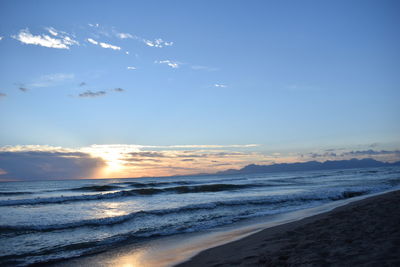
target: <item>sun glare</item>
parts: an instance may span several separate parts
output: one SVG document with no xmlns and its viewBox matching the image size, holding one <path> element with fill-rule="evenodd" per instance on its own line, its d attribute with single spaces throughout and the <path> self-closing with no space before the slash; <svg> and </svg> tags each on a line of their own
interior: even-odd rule
<svg viewBox="0 0 400 267">
<path fill-rule="evenodd" d="M 116 145 L 94 145 L 87 148 L 87 152 L 91 154 L 92 156 L 101 158 L 105 161 L 106 165 L 101 171 L 100 176 L 106 178 L 110 178 L 119 177 L 126 167 L 124 163 L 123 159 L 126 153 L 140 150 L 136 148 L 132 148 L 132 146 Z"/>
</svg>

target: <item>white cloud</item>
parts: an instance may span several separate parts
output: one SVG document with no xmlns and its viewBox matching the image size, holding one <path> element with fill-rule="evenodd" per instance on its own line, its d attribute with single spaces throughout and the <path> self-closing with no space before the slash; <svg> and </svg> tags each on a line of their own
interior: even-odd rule
<svg viewBox="0 0 400 267">
<path fill-rule="evenodd" d="M 130 70 L 136 70 L 137 68 L 133 66 L 128 66 L 127 69 Z"/>
<path fill-rule="evenodd" d="M 120 47 L 106 43 L 102 42 L 100 42 L 99 45 L 103 48 L 107 48 L 115 50 L 121 50 L 121 47 Z"/>
<path fill-rule="evenodd" d="M 142 39 L 142 40 L 147 46 L 161 48 L 165 46 L 172 46 L 173 44 L 173 42 L 167 42 L 163 40 L 160 38 L 158 38 L 153 41 L 145 39 Z"/>
<path fill-rule="evenodd" d="M 129 33 L 118 33 L 116 34 L 118 38 L 123 39 L 133 39 L 136 37 Z"/>
<path fill-rule="evenodd" d="M 181 63 L 176 61 L 166 60 L 162 60 L 160 61 L 155 61 L 155 63 L 160 64 L 166 64 L 172 68 L 179 68 L 179 66 Z"/>
<path fill-rule="evenodd" d="M 128 55 L 130 54 L 129 51 L 126 51 L 125 54 Z"/>
<path fill-rule="evenodd" d="M 58 34 L 57 30 L 53 29 L 55 28 L 50 27 L 48 28 L 46 28 L 50 34 L 54 36 L 58 36 Z"/>
<path fill-rule="evenodd" d="M 5 37 L 0 36 L 0 41 Z"/>
<path fill-rule="evenodd" d="M 65 36 L 63 40 L 65 44 L 70 45 L 75 45 L 73 44 L 79 45 L 79 43 L 75 40 L 74 40 L 68 36 Z"/>
<path fill-rule="evenodd" d="M 13 38 L 23 43 L 37 45 L 50 48 L 65 49 L 69 49 L 73 45 L 79 45 L 79 42 L 71 38 L 67 33 L 58 31 L 53 28 L 48 28 L 48 30 L 53 37 L 45 34 L 39 35 L 34 35 L 30 33 L 29 29 L 23 29 L 16 35 L 10 36 Z"/>
<path fill-rule="evenodd" d="M 98 42 L 90 38 L 88 38 L 87 41 L 95 45 L 98 45 Z"/>
<path fill-rule="evenodd" d="M 226 88 L 228 86 L 224 84 L 214 84 L 215 87 L 224 88 Z"/>
<path fill-rule="evenodd" d="M 115 50 L 121 50 L 121 47 L 116 46 L 106 43 L 102 42 L 98 42 L 95 40 L 91 38 L 87 38 L 87 41 L 95 45 L 98 45 L 102 47 L 103 48 L 107 48 Z"/>
<path fill-rule="evenodd" d="M 100 25 L 98 23 L 94 24 L 89 23 L 88 26 L 98 28 Z"/>
</svg>

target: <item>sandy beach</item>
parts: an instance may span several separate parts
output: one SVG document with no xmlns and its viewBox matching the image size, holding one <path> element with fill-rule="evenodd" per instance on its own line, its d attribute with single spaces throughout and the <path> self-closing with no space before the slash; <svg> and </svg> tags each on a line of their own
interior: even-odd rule
<svg viewBox="0 0 400 267">
<path fill-rule="evenodd" d="M 400 191 L 396 191 L 354 202 L 325 213 L 314 216 L 298 221 L 270 228 L 264 230 L 237 241 L 203 251 L 188 261 L 176 266 L 182 267 L 203 266 L 351 266 L 400 266 Z"/>
</svg>

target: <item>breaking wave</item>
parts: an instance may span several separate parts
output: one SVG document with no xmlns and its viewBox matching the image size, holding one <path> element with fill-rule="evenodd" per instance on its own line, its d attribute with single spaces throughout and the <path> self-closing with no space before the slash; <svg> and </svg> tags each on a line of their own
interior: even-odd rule
<svg viewBox="0 0 400 267">
<path fill-rule="evenodd" d="M 263 186 L 259 184 L 246 184 L 242 185 L 236 184 L 207 184 L 209 185 L 187 186 L 181 186 L 162 188 L 152 188 L 154 187 L 128 190 L 124 190 L 116 192 L 108 193 L 87 195 L 69 196 L 65 196 L 55 197 L 27 199 L 7 200 L 0 200 L 0 206 L 28 205 L 47 204 L 53 204 L 77 201 L 85 201 L 105 199 L 110 199 L 122 197 L 144 195 L 151 195 L 163 193 L 175 193 L 179 194 L 190 193 L 196 193 L 217 192 L 231 190 L 236 190 L 254 187 Z M 94 189 L 92 185 L 91 190 Z"/>
<path fill-rule="evenodd" d="M 141 216 L 152 215 L 161 215 L 174 214 L 199 210 L 209 210 L 216 209 L 220 207 L 239 206 L 245 206 L 281 204 L 291 202 L 333 201 L 337 200 L 346 199 L 367 194 L 370 193 L 370 190 L 362 190 L 358 191 L 350 190 L 343 190 L 345 191 L 323 192 L 316 195 L 308 193 L 309 194 L 297 194 L 288 196 L 284 195 L 239 200 L 221 201 L 199 204 L 194 204 L 176 208 L 143 211 L 139 211 L 119 216 L 95 219 L 84 220 L 75 222 L 51 225 L 24 225 L 18 226 L 4 225 L 0 225 L 0 233 L 15 231 L 19 232 L 32 231 L 49 231 L 83 227 L 92 227 L 112 225 L 123 223 L 130 220 L 135 219 Z"/>
</svg>

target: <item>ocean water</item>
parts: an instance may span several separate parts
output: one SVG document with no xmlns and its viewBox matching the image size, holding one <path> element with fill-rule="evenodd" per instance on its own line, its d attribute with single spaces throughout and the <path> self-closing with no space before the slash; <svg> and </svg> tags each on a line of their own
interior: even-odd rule
<svg viewBox="0 0 400 267">
<path fill-rule="evenodd" d="M 134 243 L 142 243 L 158 237 L 190 232 L 199 232 L 250 218 L 284 213 L 317 206 L 338 200 L 400 188 L 400 167 L 386 167 L 374 168 L 242 175 L 186 176 L 161 178 L 115 179 L 24 182 L 5 182 L 0 184 L 0 266 L 21 266 L 37 263 L 70 258 L 105 251 L 112 247 Z"/>
</svg>

